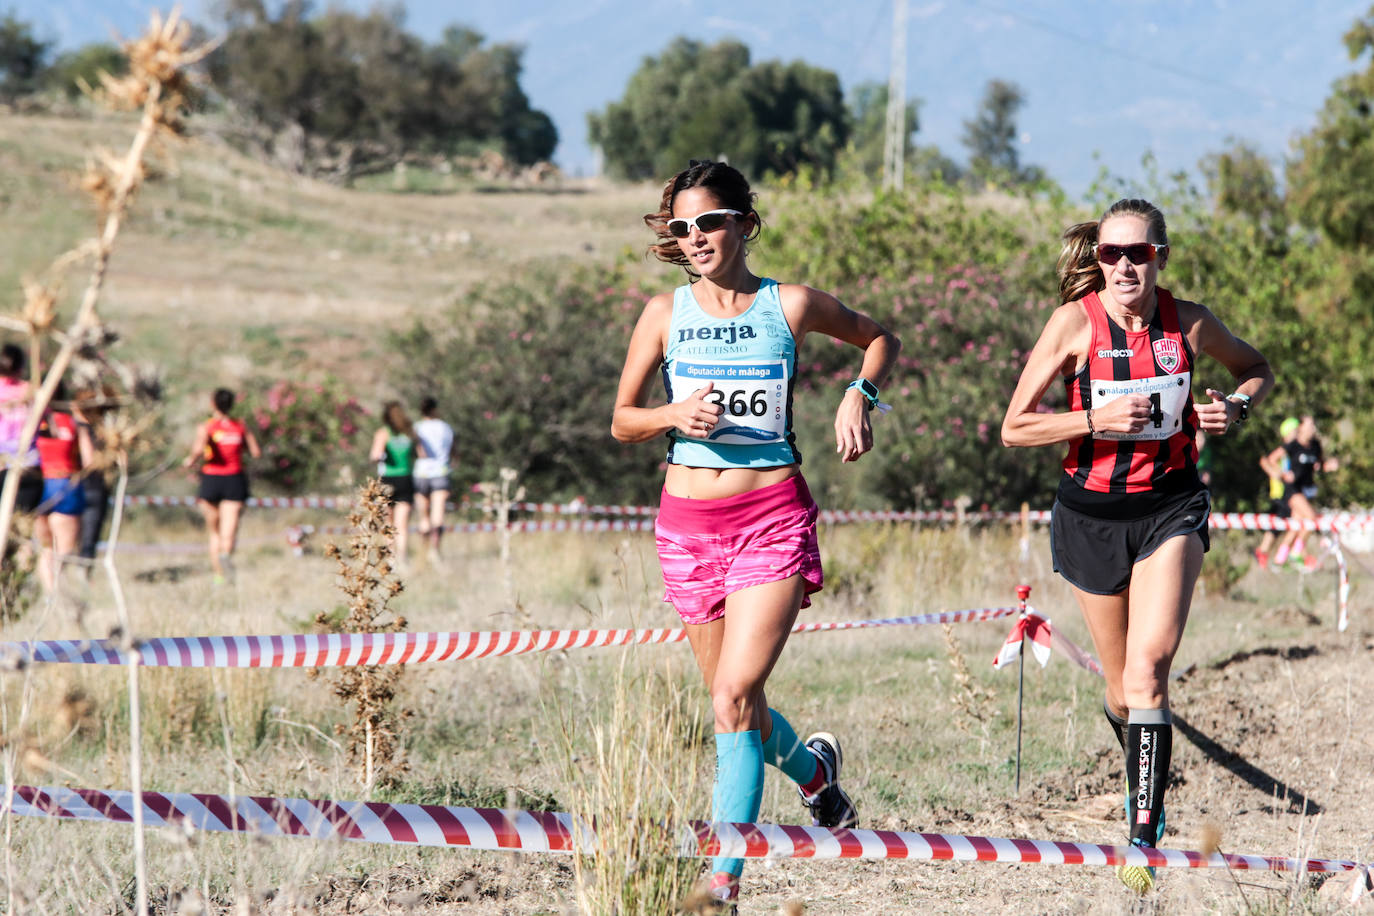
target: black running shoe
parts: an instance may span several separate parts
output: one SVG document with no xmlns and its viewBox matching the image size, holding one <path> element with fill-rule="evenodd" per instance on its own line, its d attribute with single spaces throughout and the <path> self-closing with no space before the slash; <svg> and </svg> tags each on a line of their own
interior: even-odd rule
<svg viewBox="0 0 1374 916">
<path fill-rule="evenodd" d="M 809 798 L 798 788 L 804 804 L 812 813 L 813 825 L 831 828 L 854 828 L 857 824 L 857 813 L 851 800 L 839 785 L 839 775 L 843 758 L 841 747 L 834 735 L 823 732 L 816 732 L 805 741 L 805 746 L 819 761 L 825 775 L 826 783 L 816 796 Z"/>
</svg>

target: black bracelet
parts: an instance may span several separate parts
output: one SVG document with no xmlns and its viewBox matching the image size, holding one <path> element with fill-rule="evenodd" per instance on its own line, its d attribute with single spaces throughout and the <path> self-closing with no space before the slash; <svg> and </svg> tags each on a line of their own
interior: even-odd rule
<svg viewBox="0 0 1374 916">
<path fill-rule="evenodd" d="M 1086 416 L 1089 434 L 1095 434 L 1095 428 L 1093 423 L 1092 412 L 1093 412 L 1090 407 L 1086 412 Z"/>
</svg>

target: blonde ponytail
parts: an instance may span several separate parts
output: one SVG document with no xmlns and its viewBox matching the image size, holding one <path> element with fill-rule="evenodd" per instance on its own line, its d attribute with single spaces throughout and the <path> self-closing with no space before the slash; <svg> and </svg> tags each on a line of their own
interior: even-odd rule
<svg viewBox="0 0 1374 916">
<path fill-rule="evenodd" d="M 1119 200 L 1112 204 L 1099 220 L 1079 223 L 1069 227 L 1063 234 L 1064 244 L 1057 263 L 1057 271 L 1060 281 L 1060 300 L 1065 303 L 1075 301 L 1090 292 L 1101 291 L 1106 285 L 1105 277 L 1098 263 L 1095 249 L 1101 225 L 1111 218 L 1122 216 L 1134 216 L 1144 219 L 1148 225 L 1148 236 L 1150 240 L 1167 248 L 1169 244 L 1165 219 L 1161 211 L 1147 200 L 1134 198 Z"/>
<path fill-rule="evenodd" d="M 1095 253 L 1099 224 L 1097 220 L 1074 224 L 1063 233 L 1064 244 L 1057 262 L 1057 273 L 1059 277 L 1060 301 L 1066 303 L 1080 299 L 1089 292 L 1101 290 L 1105 285 L 1105 278 L 1097 261 Z"/>
</svg>

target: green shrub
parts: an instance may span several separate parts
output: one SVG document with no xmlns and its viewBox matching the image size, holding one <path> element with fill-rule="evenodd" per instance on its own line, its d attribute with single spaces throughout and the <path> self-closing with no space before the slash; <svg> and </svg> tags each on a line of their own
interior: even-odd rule
<svg viewBox="0 0 1374 916">
<path fill-rule="evenodd" d="M 513 468 L 534 499 L 566 499 L 576 496 L 623 503 L 655 500 L 667 443 L 625 446 L 610 438 L 610 424 L 616 389 L 630 334 L 649 296 L 634 287 L 627 290 L 619 270 L 541 268 L 526 277 L 479 287 L 429 321 L 419 320 L 407 331 L 391 335 L 388 343 L 401 359 L 397 384 L 412 403 L 427 394 L 438 398 L 439 412 L 455 429 L 455 490 L 497 478 L 502 467 Z"/>
</svg>

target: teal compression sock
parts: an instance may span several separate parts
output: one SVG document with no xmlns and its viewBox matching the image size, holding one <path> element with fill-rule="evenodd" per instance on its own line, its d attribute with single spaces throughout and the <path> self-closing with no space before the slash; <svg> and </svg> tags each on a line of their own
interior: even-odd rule
<svg viewBox="0 0 1374 916">
<path fill-rule="evenodd" d="M 763 782 L 764 753 L 759 730 L 752 730 L 738 733 L 719 733 L 715 735 L 717 764 L 715 785 L 713 795 L 712 820 L 716 822 L 753 823 L 757 818 L 760 810 Z M 712 865 L 713 873 L 725 872 L 737 876 L 742 872 L 743 862 L 741 858 L 714 857 Z"/>
<path fill-rule="evenodd" d="M 764 762 L 777 768 L 799 785 L 806 786 L 814 782 L 819 766 L 818 760 L 803 744 L 790 724 L 779 712 L 769 708 L 772 725 L 772 730 L 768 739 L 762 745 Z"/>
</svg>

